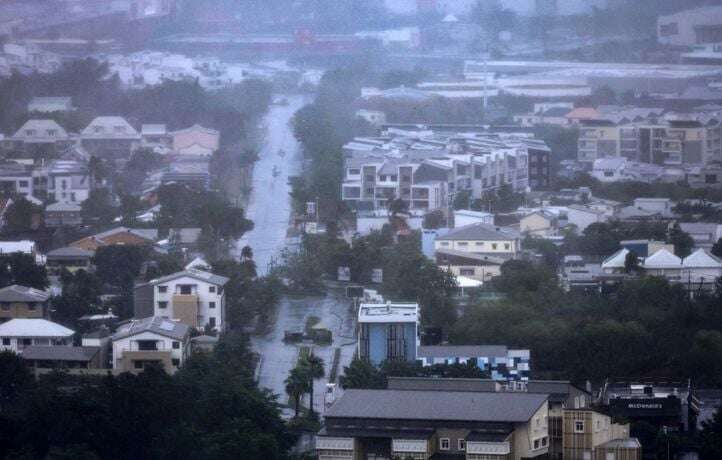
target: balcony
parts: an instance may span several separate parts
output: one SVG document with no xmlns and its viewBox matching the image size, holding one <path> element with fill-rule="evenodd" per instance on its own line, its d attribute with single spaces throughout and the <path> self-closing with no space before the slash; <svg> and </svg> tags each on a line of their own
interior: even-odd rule
<svg viewBox="0 0 722 460">
<path fill-rule="evenodd" d="M 510 442 L 489 442 L 471 441 L 467 441 L 466 446 L 466 454 L 485 455 L 508 455 L 511 453 Z"/>
</svg>

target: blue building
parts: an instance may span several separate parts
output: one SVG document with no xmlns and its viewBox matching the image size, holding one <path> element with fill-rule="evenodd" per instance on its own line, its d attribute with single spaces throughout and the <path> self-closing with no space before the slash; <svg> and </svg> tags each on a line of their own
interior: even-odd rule
<svg viewBox="0 0 722 460">
<path fill-rule="evenodd" d="M 440 345 L 436 346 L 418 346 L 417 357 L 424 366 L 431 366 L 435 364 L 472 364 L 488 372 L 492 380 L 501 381 L 528 381 L 530 377 L 530 351 L 526 349 L 509 349 L 505 346 L 495 345 L 454 346 L 449 345 Z"/>
<path fill-rule="evenodd" d="M 416 352 L 419 342 L 419 308 L 417 303 L 396 303 L 374 304 L 362 303 L 359 308 L 358 321 L 359 328 L 358 355 L 361 359 L 369 360 L 373 365 L 378 365 L 384 361 L 404 361 L 413 362 L 417 359 Z"/>
</svg>

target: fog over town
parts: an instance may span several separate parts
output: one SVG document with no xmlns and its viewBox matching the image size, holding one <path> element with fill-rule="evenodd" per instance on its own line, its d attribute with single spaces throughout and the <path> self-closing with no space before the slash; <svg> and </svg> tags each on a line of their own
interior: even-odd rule
<svg viewBox="0 0 722 460">
<path fill-rule="evenodd" d="M 718 0 L 3 0 L 0 4 L 0 458 L 13 460 L 114 459 L 374 460 L 722 460 L 722 2 Z"/>
</svg>

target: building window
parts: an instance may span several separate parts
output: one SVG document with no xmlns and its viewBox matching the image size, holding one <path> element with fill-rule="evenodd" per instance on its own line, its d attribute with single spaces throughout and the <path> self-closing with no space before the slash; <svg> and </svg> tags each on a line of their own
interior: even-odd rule
<svg viewBox="0 0 722 460">
<path fill-rule="evenodd" d="M 20 180 L 19 183 L 19 187 L 23 188 L 27 188 L 29 186 L 29 182 L 26 180 Z"/>
<path fill-rule="evenodd" d="M 215 293 L 216 291 L 216 286 L 209 286 L 209 292 L 211 293 Z"/>
<path fill-rule="evenodd" d="M 215 309 L 216 305 L 217 304 L 213 301 L 209 302 L 209 308 L 211 309 Z"/>
<path fill-rule="evenodd" d="M 463 276 L 474 276 L 475 272 L 476 271 L 472 268 L 461 268 L 460 271 L 460 275 Z"/>
<path fill-rule="evenodd" d="M 181 296 L 182 295 L 191 295 L 192 293 L 192 286 L 190 285 L 180 285 L 179 287 Z"/>
<path fill-rule="evenodd" d="M 176 341 L 173 341 L 172 344 L 172 348 L 175 349 L 179 349 L 180 347 L 180 342 Z"/>
<path fill-rule="evenodd" d="M 498 248 L 498 244 L 494 243 L 492 245 L 492 249 L 495 250 L 499 249 Z"/>
<path fill-rule="evenodd" d="M 2 344 L 5 346 L 10 346 L 10 338 L 3 338 L 2 340 Z"/>
<path fill-rule="evenodd" d="M 533 449 L 536 450 L 540 448 L 540 441 L 539 439 L 535 439 L 533 443 Z"/>
<path fill-rule="evenodd" d="M 178 358 L 174 358 L 170 361 L 172 361 L 172 365 L 175 367 L 178 367 L 180 364 L 180 360 Z"/>
<path fill-rule="evenodd" d="M 158 304 L 158 308 L 161 309 L 166 309 L 167 307 L 168 302 L 166 301 L 159 301 Z"/>
<path fill-rule="evenodd" d="M 457 245 L 461 247 L 465 247 L 468 246 L 468 242 L 458 242 Z"/>
<path fill-rule="evenodd" d="M 548 439 L 549 438 L 545 437 L 541 439 L 541 443 L 542 447 L 546 447 L 548 444 Z"/>
<path fill-rule="evenodd" d="M 158 292 L 161 293 L 166 293 L 167 291 L 167 286 L 158 286 Z"/>
<path fill-rule="evenodd" d="M 466 444 L 464 439 L 458 439 L 458 450 L 461 451 L 465 451 Z"/>
<path fill-rule="evenodd" d="M 510 248 L 510 244 L 509 243 L 505 243 L 504 245 L 504 249 L 507 250 L 511 249 Z"/>
<path fill-rule="evenodd" d="M 134 361 L 134 368 L 137 369 L 143 369 L 143 362 L 138 360 L 136 361 Z"/>
<path fill-rule="evenodd" d="M 209 317 L 209 325 L 211 328 L 215 328 L 216 326 L 216 318 L 214 317 Z"/>
<path fill-rule="evenodd" d="M 450 450 L 450 439 L 448 438 L 441 438 L 440 441 L 440 450 Z"/>
<path fill-rule="evenodd" d="M 577 433 L 584 433 L 584 421 L 580 420 L 576 420 L 574 423 L 574 432 Z"/>
</svg>

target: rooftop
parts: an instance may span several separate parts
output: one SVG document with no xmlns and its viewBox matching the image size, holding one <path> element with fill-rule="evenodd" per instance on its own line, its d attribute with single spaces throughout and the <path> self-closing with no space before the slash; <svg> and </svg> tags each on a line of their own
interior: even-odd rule
<svg viewBox="0 0 722 460">
<path fill-rule="evenodd" d="M 479 422 L 495 422 L 520 423 L 527 422 L 541 406 L 547 402 L 547 395 L 522 393 L 449 392 L 405 390 L 364 390 L 352 389 L 347 391 L 327 410 L 326 417 L 381 419 L 394 419 Z"/>
<path fill-rule="evenodd" d="M 47 292 L 29 287 L 18 285 L 12 285 L 0 289 L 0 302 L 44 302 L 48 300 L 51 295 Z"/>
<path fill-rule="evenodd" d="M 0 337 L 71 337 L 75 332 L 59 324 L 43 319 L 21 319 L 17 318 L 0 324 Z"/>
<path fill-rule="evenodd" d="M 444 236 L 437 238 L 437 241 L 480 240 L 488 241 L 491 240 L 507 240 L 520 238 L 520 234 L 517 230 L 507 227 L 503 227 L 480 223 L 473 224 L 457 228 L 452 230 Z"/>
<path fill-rule="evenodd" d="M 190 277 L 205 282 L 221 286 L 225 285 L 229 280 L 229 278 L 209 272 L 193 268 L 191 268 L 152 280 L 148 283 L 154 285 L 169 282 L 182 277 Z"/>
<path fill-rule="evenodd" d="M 22 358 L 28 360 L 61 361 L 81 361 L 86 362 L 92 360 L 95 355 L 100 351 L 100 347 L 86 347 L 64 346 L 30 346 L 24 348 L 21 354 Z"/>
<path fill-rule="evenodd" d="M 133 320 L 120 326 L 111 339 L 114 341 L 135 335 L 145 332 L 150 332 L 178 340 L 183 340 L 190 330 L 189 326 L 183 323 L 159 317 L 150 317 L 142 319 Z"/>
<path fill-rule="evenodd" d="M 467 357 L 501 357 L 506 358 L 508 350 L 507 346 L 497 345 L 464 345 L 460 346 L 448 345 L 438 345 L 434 346 L 418 346 L 417 355 L 421 358 L 427 357 L 432 358 Z"/>
<path fill-rule="evenodd" d="M 362 303 L 359 308 L 358 321 L 365 323 L 377 323 L 402 322 L 417 323 L 419 314 L 417 303 L 397 303 L 375 304 Z"/>
</svg>

